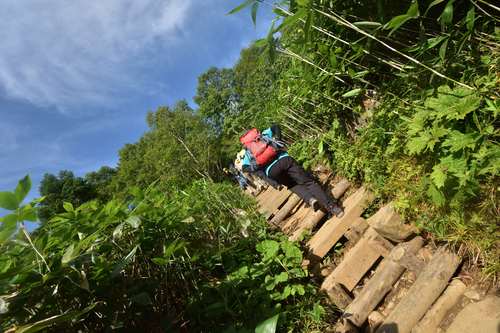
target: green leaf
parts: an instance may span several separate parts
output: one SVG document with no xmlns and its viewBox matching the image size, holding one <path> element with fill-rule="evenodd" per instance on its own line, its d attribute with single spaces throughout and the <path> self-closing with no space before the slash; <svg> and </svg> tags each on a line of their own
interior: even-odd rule
<svg viewBox="0 0 500 333">
<path fill-rule="evenodd" d="M 33 222 L 37 221 L 37 215 L 35 207 L 34 207 L 30 204 L 23 206 L 19 214 L 19 220 L 22 221 L 29 221 Z"/>
<path fill-rule="evenodd" d="M 73 203 L 68 202 L 64 202 L 63 204 L 63 208 L 67 211 L 65 212 L 74 212 L 74 208 L 72 204 Z"/>
<path fill-rule="evenodd" d="M 442 13 L 438 19 L 441 22 L 442 28 L 451 25 L 453 18 L 453 13 L 454 9 L 453 4 L 455 0 L 449 0 L 446 5 Z"/>
<path fill-rule="evenodd" d="M 434 0 L 434 1 L 430 3 L 426 10 L 424 14 L 424 16 L 427 16 L 428 11 L 433 7 L 443 2 L 445 0 Z"/>
<path fill-rule="evenodd" d="M 276 331 L 278 321 L 279 317 L 279 314 L 276 314 L 276 315 L 272 317 L 267 319 L 259 324 L 255 329 L 255 333 L 275 333 Z"/>
<path fill-rule="evenodd" d="M 400 15 L 393 18 L 383 26 L 385 30 L 390 29 L 389 37 L 406 22 L 411 19 L 419 18 L 419 14 L 418 1 L 414 1 L 410 6 L 406 14 Z"/>
<path fill-rule="evenodd" d="M 467 28 L 470 32 L 472 31 L 474 27 L 475 15 L 475 8 L 473 5 L 470 10 L 467 13 L 465 21 L 466 23 Z"/>
<path fill-rule="evenodd" d="M 257 12 L 259 4 L 259 2 L 255 1 L 252 5 L 251 9 L 251 13 L 252 21 L 254 25 L 254 27 L 256 26 Z"/>
<path fill-rule="evenodd" d="M 64 265 L 68 263 L 76 257 L 75 253 L 75 251 L 76 253 L 74 244 L 71 244 L 66 250 L 61 260 L 61 263 Z"/>
<path fill-rule="evenodd" d="M 15 332 L 18 333 L 34 333 L 45 329 L 55 324 L 72 321 L 80 317 L 86 313 L 92 310 L 98 303 L 94 303 L 80 311 L 75 311 L 59 315 L 57 315 L 32 323 L 21 326 L 16 327 Z"/>
<path fill-rule="evenodd" d="M 351 90 L 347 92 L 342 95 L 343 98 L 347 98 L 360 95 L 364 89 L 358 88 Z"/>
<path fill-rule="evenodd" d="M 433 167 L 433 171 L 430 176 L 430 177 L 437 188 L 443 188 L 446 180 L 447 176 L 442 165 L 438 164 Z"/>
<path fill-rule="evenodd" d="M 427 193 L 427 194 L 431 199 L 437 206 L 441 207 L 445 204 L 446 200 L 443 193 L 435 187 L 435 185 L 431 183 L 428 188 Z"/>
<path fill-rule="evenodd" d="M 479 108 L 481 102 L 481 98 L 475 92 L 465 88 L 456 88 L 452 90 L 447 86 L 440 86 L 438 89 L 438 93 L 437 97 L 431 97 L 425 100 L 425 105 L 426 107 L 435 111 L 434 115 L 438 118 L 442 118 L 444 117 L 450 120 L 462 120 L 471 112 Z"/>
<path fill-rule="evenodd" d="M 287 272 L 281 272 L 281 273 L 275 276 L 274 279 L 276 284 L 283 282 L 284 282 L 288 281 L 289 277 Z"/>
<path fill-rule="evenodd" d="M 136 246 L 123 258 L 122 258 L 118 264 L 116 264 L 111 274 L 112 277 L 115 277 L 119 275 L 123 269 L 127 265 L 134 260 L 134 257 L 137 250 L 138 246 Z"/>
<path fill-rule="evenodd" d="M 234 8 L 229 12 L 226 15 L 234 14 L 240 11 L 254 2 L 256 0 L 247 0 L 245 1 L 236 7 Z"/>
<path fill-rule="evenodd" d="M 1 224 L 0 225 L 0 244 L 4 243 L 7 240 L 16 232 L 17 228 L 17 223 L 18 219 L 17 215 L 14 214 L 10 214 L 5 216 L 0 219 Z"/>
<path fill-rule="evenodd" d="M 428 132 L 425 131 L 420 133 L 420 135 L 412 138 L 407 142 L 406 146 L 410 155 L 413 155 L 418 154 L 424 151 L 428 146 L 429 141 L 433 138 L 432 137 Z"/>
<path fill-rule="evenodd" d="M 456 130 L 454 130 L 448 133 L 447 139 L 443 143 L 443 147 L 449 147 L 451 152 L 457 152 L 468 148 L 470 149 L 474 149 L 476 145 L 477 140 L 477 136 L 473 133 L 465 134 Z"/>
<path fill-rule="evenodd" d="M 3 208 L 9 210 L 14 210 L 18 208 L 19 203 L 15 194 L 11 192 L 0 192 L 0 208 Z"/>
<path fill-rule="evenodd" d="M 256 245 L 256 250 L 259 252 L 263 255 L 263 261 L 268 261 L 266 260 L 273 259 L 278 254 L 279 248 L 279 243 L 273 240 L 265 240 Z"/>
<path fill-rule="evenodd" d="M 329 58 L 331 67 L 334 71 L 337 67 L 337 58 L 333 52 L 331 54 L 330 52 L 330 56 Z"/>
<path fill-rule="evenodd" d="M 29 192 L 31 188 L 31 180 L 28 174 L 22 179 L 20 180 L 16 188 L 15 193 L 17 200 L 18 203 L 21 203 Z"/>
<path fill-rule="evenodd" d="M 378 22 L 366 21 L 361 21 L 357 22 L 354 22 L 353 24 L 358 27 L 375 28 L 381 27 L 382 25 L 382 24 Z"/>
<path fill-rule="evenodd" d="M 446 39 L 446 40 L 441 46 L 439 50 L 439 56 L 442 62 L 446 61 L 445 60 L 446 52 L 448 44 L 449 39 Z"/>
<path fill-rule="evenodd" d="M 306 43 L 308 43 L 310 39 L 310 32 L 313 18 L 312 11 L 308 11 L 306 20 L 304 26 L 304 39 Z"/>
</svg>

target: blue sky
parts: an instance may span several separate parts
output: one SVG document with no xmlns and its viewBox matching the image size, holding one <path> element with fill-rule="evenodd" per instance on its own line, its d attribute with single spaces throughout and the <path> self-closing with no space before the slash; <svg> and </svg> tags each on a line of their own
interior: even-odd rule
<svg viewBox="0 0 500 333">
<path fill-rule="evenodd" d="M 182 98 L 191 103 L 196 91 L 197 77 L 211 66 L 222 67 L 232 66 L 238 58 L 240 50 L 253 40 L 264 37 L 269 27 L 272 14 L 268 8 L 261 8 L 256 27 L 252 24 L 248 10 L 232 15 L 225 14 L 241 1 L 221 0 L 105 0 L 38 0 L 34 1 L 2 0 L 0 7 L 0 141 L 0 190 L 11 190 L 25 174 L 31 174 L 34 190 L 30 193 L 31 198 L 38 195 L 38 185 L 44 173 L 55 173 L 63 169 L 73 170 L 79 176 L 105 165 L 114 166 L 118 159 L 118 151 L 124 144 L 137 141 L 146 129 L 145 117 L 147 112 L 161 105 L 171 105 Z"/>
</svg>

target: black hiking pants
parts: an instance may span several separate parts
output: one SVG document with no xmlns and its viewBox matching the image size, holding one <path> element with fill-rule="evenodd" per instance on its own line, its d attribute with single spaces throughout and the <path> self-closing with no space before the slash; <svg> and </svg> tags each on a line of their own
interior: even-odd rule
<svg viewBox="0 0 500 333">
<path fill-rule="evenodd" d="M 329 205 L 333 203 L 332 199 L 327 194 L 313 178 L 310 174 L 308 174 L 291 156 L 287 156 L 280 159 L 273 165 L 269 171 L 269 176 L 280 184 L 285 186 L 290 190 L 296 194 L 307 203 L 309 203 L 311 198 L 316 198 L 320 205 L 326 209 Z"/>
</svg>

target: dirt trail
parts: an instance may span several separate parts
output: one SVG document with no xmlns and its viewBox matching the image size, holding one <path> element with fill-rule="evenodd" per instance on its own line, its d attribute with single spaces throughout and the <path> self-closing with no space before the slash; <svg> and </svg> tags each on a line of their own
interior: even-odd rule
<svg viewBox="0 0 500 333">
<path fill-rule="evenodd" d="M 365 211 L 375 199 L 374 195 L 364 187 L 353 188 L 346 179 L 334 179 L 326 173 L 319 175 L 321 183 L 329 185 L 333 196 L 342 200 L 345 211 L 344 217 L 327 219 L 322 211 L 315 212 L 287 189 L 277 190 L 271 187 L 252 193 L 258 201 L 260 212 L 266 216 L 271 225 L 280 229 L 293 240 L 300 239 L 305 234 L 309 235 L 304 244 L 304 266 L 308 266 L 312 278 L 322 279 L 321 290 L 344 313 L 335 328 L 336 332 L 395 332 L 399 333 L 414 332 L 459 332 L 461 328 L 474 327 L 474 332 L 500 333 L 500 307 L 496 308 L 500 298 L 493 295 L 486 296 L 484 291 L 477 290 L 475 284 L 460 273 L 462 258 L 445 246 L 435 247 L 416 234 L 418 229 L 410 224 L 405 224 L 389 202 L 371 215 Z M 342 253 L 338 253 L 341 244 L 344 245 Z"/>
</svg>

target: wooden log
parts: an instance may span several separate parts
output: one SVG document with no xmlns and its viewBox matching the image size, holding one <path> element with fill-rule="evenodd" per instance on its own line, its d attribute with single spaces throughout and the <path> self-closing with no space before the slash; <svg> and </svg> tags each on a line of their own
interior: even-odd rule
<svg viewBox="0 0 500 333">
<path fill-rule="evenodd" d="M 408 242 L 399 244 L 390 252 L 389 256 L 384 259 L 377 269 L 375 273 L 366 284 L 356 299 L 346 308 L 345 313 L 349 315 L 348 317 L 355 325 L 360 326 L 365 322 L 369 314 L 380 302 L 391 289 L 394 284 L 406 269 L 398 262 L 403 258 L 409 254 L 415 254 L 423 245 L 423 238 L 417 237 Z"/>
<path fill-rule="evenodd" d="M 371 216 L 367 221 L 367 223 L 383 236 L 387 238 L 396 242 L 400 242 L 406 240 L 417 231 L 416 227 L 412 225 L 408 224 L 404 224 L 403 220 L 393 207 L 392 202 L 380 208 L 373 216 Z"/>
<path fill-rule="evenodd" d="M 295 194 L 291 194 L 284 206 L 276 213 L 270 221 L 271 224 L 274 225 L 278 226 L 290 213 L 299 203 L 302 200 Z"/>
<path fill-rule="evenodd" d="M 302 220 L 313 211 L 312 210 L 311 208 L 306 206 L 304 202 L 302 202 L 289 218 L 282 222 L 281 225 L 282 230 L 285 234 L 290 235 L 299 227 Z"/>
<path fill-rule="evenodd" d="M 331 192 L 333 197 L 336 199 L 339 199 L 347 190 L 351 185 L 349 181 L 345 179 L 341 179 L 334 187 Z"/>
<path fill-rule="evenodd" d="M 450 310 L 456 305 L 462 296 L 466 289 L 466 285 L 461 281 L 456 279 L 451 282 L 442 295 L 433 305 L 416 327 L 412 331 L 412 333 L 418 333 L 437 332 L 439 326 L 442 321 L 448 312 Z"/>
<path fill-rule="evenodd" d="M 368 225 L 366 221 L 363 217 L 358 217 L 358 218 L 354 220 L 354 221 L 345 233 L 346 238 L 354 244 L 358 242 L 361 237 L 368 227 Z"/>
<path fill-rule="evenodd" d="M 411 329 L 415 326 L 432 304 L 444 290 L 453 274 L 461 261 L 458 256 L 444 249 L 440 249 L 424 269 L 406 295 L 389 315 L 376 333 L 394 333 L 396 328 L 398 333 L 410 333 Z"/>
<path fill-rule="evenodd" d="M 299 223 L 298 227 L 296 229 L 292 234 L 289 239 L 293 241 L 297 240 L 305 231 L 314 229 L 314 228 L 323 218 L 327 214 L 319 209 L 318 211 L 310 213 L 305 217 L 303 221 Z M 339 199 L 348 188 L 349 188 L 350 184 L 347 180 L 343 179 L 337 183 L 332 191 L 335 199 Z"/>
<path fill-rule="evenodd" d="M 324 257 L 328 252 L 338 241 L 344 234 L 355 219 L 361 215 L 364 210 L 374 199 L 374 195 L 363 187 L 344 201 L 345 211 L 344 217 L 340 218 L 334 217 L 327 221 L 320 229 L 310 240 L 307 245 L 308 245 L 309 253 L 314 260 L 317 260 Z"/>
<path fill-rule="evenodd" d="M 368 316 L 368 329 L 367 331 L 371 332 L 375 332 L 377 328 L 381 325 L 385 318 L 381 313 L 377 311 L 372 311 Z"/>
<path fill-rule="evenodd" d="M 272 189 L 271 191 L 267 190 L 268 191 L 268 195 L 259 200 L 261 205 L 259 211 L 263 214 L 268 218 L 285 202 L 292 193 L 288 189 L 284 188 L 280 190 Z"/>
<path fill-rule="evenodd" d="M 348 251 L 341 262 L 331 274 L 326 278 L 322 284 L 321 289 L 326 290 L 330 289 L 335 284 L 342 284 L 348 291 L 352 291 L 361 279 L 366 273 L 383 254 L 386 255 L 385 240 L 373 229 L 368 227 L 368 229 L 359 242 L 352 248 Z M 384 253 L 381 253 L 380 249 L 383 249 Z M 375 244 L 379 242 L 383 244 Z"/>
<path fill-rule="evenodd" d="M 324 290 L 328 296 L 331 301 L 340 309 L 345 309 L 353 300 L 353 298 L 338 284 L 334 284 L 330 289 L 326 290 Z"/>
<path fill-rule="evenodd" d="M 325 215 L 325 213 L 321 210 L 317 210 L 319 211 L 311 211 L 299 224 L 296 229 L 289 238 L 290 240 L 294 241 L 296 240 L 306 231 L 312 230 L 321 220 Z"/>
</svg>

